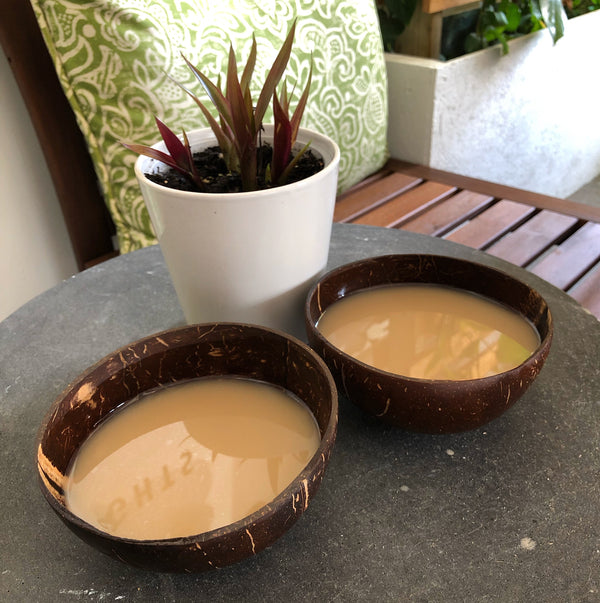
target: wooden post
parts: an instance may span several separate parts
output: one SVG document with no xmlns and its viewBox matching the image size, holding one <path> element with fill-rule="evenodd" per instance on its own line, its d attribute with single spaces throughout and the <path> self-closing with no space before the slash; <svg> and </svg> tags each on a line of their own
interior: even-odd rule
<svg viewBox="0 0 600 603">
<path fill-rule="evenodd" d="M 443 17 L 479 7 L 480 2 L 471 0 L 419 0 L 412 19 L 407 27 L 396 42 L 395 52 L 409 55 L 436 59 L 440 58 Z"/>
</svg>

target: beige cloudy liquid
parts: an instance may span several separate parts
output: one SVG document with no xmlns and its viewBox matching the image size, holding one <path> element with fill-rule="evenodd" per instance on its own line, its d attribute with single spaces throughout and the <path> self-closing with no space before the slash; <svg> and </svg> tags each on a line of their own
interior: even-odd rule
<svg viewBox="0 0 600 603">
<path fill-rule="evenodd" d="M 262 382 L 232 378 L 206 378 L 175 385 L 151 393 L 118 411 L 101 425 L 82 446 L 70 471 L 66 491 L 67 505 L 73 513 L 96 527 L 117 536 L 135 539 L 162 539 L 196 534 L 227 525 L 249 515 L 275 498 L 302 470 L 320 445 L 320 433 L 314 417 L 306 405 L 287 391 Z"/>
<path fill-rule="evenodd" d="M 517 313 L 492 301 L 464 291 L 442 286 L 414 284 L 386 286 L 357 292 L 331 305 L 319 320 L 317 327 L 334 346 L 365 363 L 386 371 L 415 378 L 461 380 L 479 378 L 503 372 L 521 364 L 539 346 L 539 337 L 533 326 Z"/>
</svg>

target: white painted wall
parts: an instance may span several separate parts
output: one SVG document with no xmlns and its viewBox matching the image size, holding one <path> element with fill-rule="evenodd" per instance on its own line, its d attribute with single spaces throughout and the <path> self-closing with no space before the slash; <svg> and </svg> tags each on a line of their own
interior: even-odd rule
<svg viewBox="0 0 600 603">
<path fill-rule="evenodd" d="M 387 55 L 390 102 L 389 149 L 394 157 L 457 173 L 560 197 L 567 197 L 600 173 L 600 113 L 597 108 L 600 91 L 600 80 L 597 62 L 600 52 L 600 11 L 568 21 L 565 36 L 554 46 L 548 31 L 541 31 L 511 42 L 509 55 L 502 56 L 498 46 L 445 62 L 402 55 Z"/>
<path fill-rule="evenodd" d="M 0 190 L 0 321 L 30 299 L 76 272 L 77 268 L 60 208 L 39 144 L 5 55 L 0 51 Z"/>
</svg>

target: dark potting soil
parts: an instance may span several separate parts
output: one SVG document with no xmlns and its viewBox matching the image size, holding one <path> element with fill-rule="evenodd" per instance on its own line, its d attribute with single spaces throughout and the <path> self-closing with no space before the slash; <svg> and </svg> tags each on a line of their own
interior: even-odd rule
<svg viewBox="0 0 600 603">
<path fill-rule="evenodd" d="M 214 146 L 195 153 L 193 156 L 196 167 L 206 185 L 206 192 L 217 193 L 232 193 L 241 191 L 241 179 L 239 173 L 228 171 L 219 146 Z M 302 180 L 322 170 L 324 166 L 323 159 L 308 149 L 293 168 L 286 184 Z M 197 192 L 197 186 L 184 176 L 170 167 L 163 172 L 156 174 L 145 173 L 148 179 L 158 184 L 179 190 Z M 258 150 L 259 156 L 258 160 L 267 166 L 271 162 L 272 149 L 269 145 L 264 145 Z M 260 189 L 272 188 L 277 185 L 265 183 L 264 179 L 259 178 L 258 183 Z"/>
</svg>

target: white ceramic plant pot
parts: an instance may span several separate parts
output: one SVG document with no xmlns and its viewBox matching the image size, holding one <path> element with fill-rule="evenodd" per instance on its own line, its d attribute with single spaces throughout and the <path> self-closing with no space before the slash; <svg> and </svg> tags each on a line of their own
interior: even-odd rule
<svg viewBox="0 0 600 603">
<path fill-rule="evenodd" d="M 253 323 L 280 329 L 296 335 L 303 335 L 302 308 L 309 287 L 324 269 L 327 263 L 336 193 L 340 153 L 336 144 L 330 139 L 316 132 L 301 128 L 296 139 L 300 146 L 310 141 L 312 149 L 323 157 L 326 166 L 320 172 L 304 180 L 268 190 L 237 193 L 192 193 L 166 188 L 147 179 L 143 174 L 164 171 L 165 165 L 142 155 L 138 158 L 135 168 L 137 178 L 181 305 L 188 323 L 229 321 Z M 188 133 L 192 150 L 215 145 L 215 139 L 210 128 Z M 266 126 L 265 141 L 270 139 L 272 127 Z M 156 147 L 165 149 L 160 142 Z"/>
</svg>

